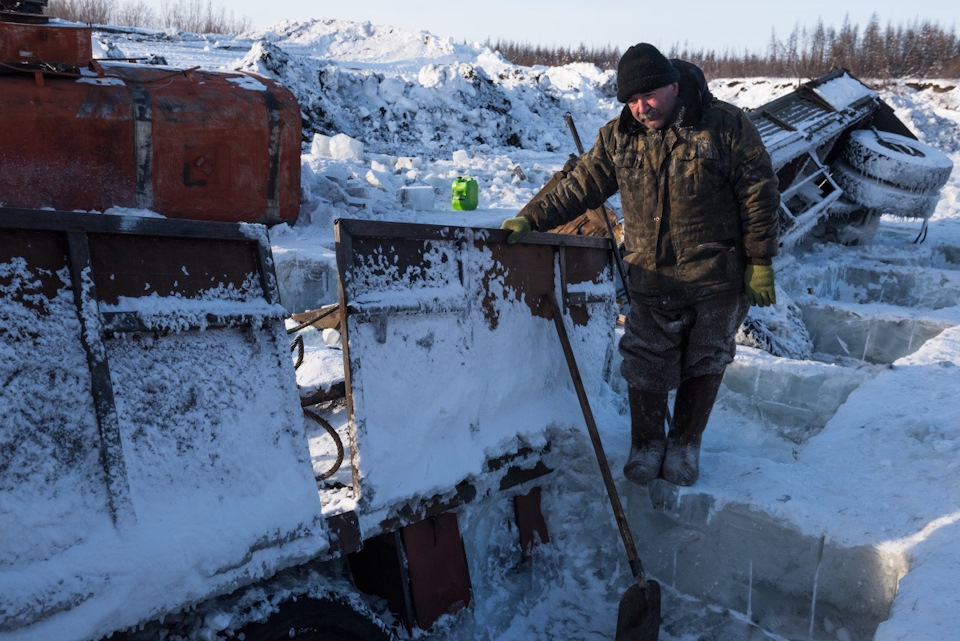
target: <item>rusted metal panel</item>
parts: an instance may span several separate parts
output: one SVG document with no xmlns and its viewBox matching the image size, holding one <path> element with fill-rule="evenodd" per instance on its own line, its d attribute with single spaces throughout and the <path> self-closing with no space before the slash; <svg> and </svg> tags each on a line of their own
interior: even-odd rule
<svg viewBox="0 0 960 641">
<path fill-rule="evenodd" d="M 92 57 L 92 28 L 81 24 L 59 23 L 55 25 L 43 24 L 28 24 L 20 22 L 11 22 L 0 19 L 0 62 L 9 63 L 44 63 L 55 62 L 75 66 L 86 65 Z"/>
<path fill-rule="evenodd" d="M 258 274 L 257 246 L 246 240 L 235 240 L 165 237 L 146 235 L 95 234 L 90 236 L 91 257 L 99 298 L 103 303 L 116 304 L 121 297 L 139 297 L 152 295 L 197 298 L 213 289 L 232 288 L 239 293 L 254 287 L 260 289 L 260 282 L 248 283 L 250 274 Z"/>
<path fill-rule="evenodd" d="M 50 207 L 63 210 L 103 210 L 115 206 L 136 207 L 136 163 L 133 114 L 128 91 L 117 85 L 99 86 L 80 82 L 73 79 L 49 79 L 43 87 L 37 87 L 31 75 L 5 74 L 0 77 L 0 108 L 7 122 L 0 132 L 0 199 L 5 206 L 28 208 Z"/>
<path fill-rule="evenodd" d="M 541 487 L 533 487 L 527 494 L 514 496 L 514 507 L 516 523 L 518 529 L 522 561 L 529 561 L 532 557 L 532 550 L 537 545 L 549 542 L 549 534 L 546 523 L 541 510 Z"/>
<path fill-rule="evenodd" d="M 0 131 L 0 202 L 9 207 L 104 211 L 112 207 L 149 209 L 170 218 L 271 224 L 296 221 L 300 203 L 301 113 L 293 93 L 275 80 L 246 73 L 187 70 L 103 61 L 87 69 L 88 55 L 79 71 L 63 72 L 28 66 L 10 66 L 0 77 L 0 109 L 6 120 Z M 16 47 L 19 31 L 12 30 L 5 46 Z M 0 23 L 4 30 L 31 26 Z M 50 33 L 59 34 L 58 25 L 49 27 Z"/>
<path fill-rule="evenodd" d="M 384 598 L 390 609 L 409 631 L 417 628 L 428 631 L 440 616 L 458 611 L 470 604 L 471 588 L 468 565 L 456 515 L 448 512 L 417 521 L 400 528 L 366 539 L 362 548 L 348 556 L 354 582 L 361 591 Z"/>
<path fill-rule="evenodd" d="M 470 579 L 465 552 L 456 514 L 447 513 L 404 527 L 401 531 L 409 574 L 411 600 L 417 624 L 421 629 L 428 630 L 443 614 L 452 614 L 468 606 L 471 599 Z"/>
</svg>

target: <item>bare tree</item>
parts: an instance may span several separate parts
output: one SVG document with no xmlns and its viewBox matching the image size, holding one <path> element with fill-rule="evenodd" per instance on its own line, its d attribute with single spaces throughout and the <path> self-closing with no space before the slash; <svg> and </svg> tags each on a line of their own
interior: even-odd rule
<svg viewBox="0 0 960 641">
<path fill-rule="evenodd" d="M 183 30 L 198 33 L 239 33 L 250 29 L 250 20 L 245 17 L 237 18 L 231 10 L 228 16 L 226 9 L 222 6 L 214 7 L 212 0 L 207 0 L 206 5 L 200 0 L 178 0 L 178 2 L 169 4 L 164 7 L 162 19 L 166 26 L 174 26 Z"/>
<path fill-rule="evenodd" d="M 67 20 L 95 24 L 117 24 L 126 26 L 163 28 L 170 27 L 197 33 L 237 34 L 251 29 L 250 19 L 244 16 L 237 17 L 222 6 L 215 6 L 211 0 L 181 0 L 164 6 L 162 15 L 158 16 L 143 0 L 131 0 L 121 3 L 116 0 L 49 0 L 46 14 Z"/>
<path fill-rule="evenodd" d="M 93 24 L 108 24 L 116 8 L 116 0 L 49 0 L 45 14 L 70 21 Z"/>
<path fill-rule="evenodd" d="M 153 27 L 160 26 L 156 12 L 143 0 L 130 0 L 119 5 L 114 15 L 113 20 L 118 25 L 134 27 Z"/>
</svg>

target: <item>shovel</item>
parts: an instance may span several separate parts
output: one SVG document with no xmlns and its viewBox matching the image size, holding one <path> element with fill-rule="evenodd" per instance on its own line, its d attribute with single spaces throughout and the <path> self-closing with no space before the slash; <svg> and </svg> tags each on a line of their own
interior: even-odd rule
<svg viewBox="0 0 960 641">
<path fill-rule="evenodd" d="M 657 582 L 646 577 L 621 504 L 603 448 L 597 428 L 556 299 L 553 292 L 548 292 L 545 298 L 546 305 L 555 325 L 579 401 L 621 536 L 635 581 L 622 596 L 619 607 L 615 641 L 658 641 L 661 618 L 661 588 Z"/>
</svg>

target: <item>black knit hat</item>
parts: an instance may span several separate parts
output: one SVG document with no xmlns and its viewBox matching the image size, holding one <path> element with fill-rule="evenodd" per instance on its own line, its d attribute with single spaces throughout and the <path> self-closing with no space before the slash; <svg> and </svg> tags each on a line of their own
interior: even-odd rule
<svg viewBox="0 0 960 641">
<path fill-rule="evenodd" d="M 640 43 L 629 48 L 619 60 L 617 74 L 617 97 L 620 102 L 626 103 L 630 97 L 636 94 L 648 92 L 663 86 L 678 82 L 680 78 L 679 72 L 663 54 L 653 46 L 647 43 Z"/>
</svg>

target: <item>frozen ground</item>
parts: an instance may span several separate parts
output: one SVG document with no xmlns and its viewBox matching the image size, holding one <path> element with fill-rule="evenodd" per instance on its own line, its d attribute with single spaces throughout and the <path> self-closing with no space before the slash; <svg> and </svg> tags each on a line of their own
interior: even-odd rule
<svg viewBox="0 0 960 641">
<path fill-rule="evenodd" d="M 933 217 L 926 243 L 915 246 L 916 222 L 884 220 L 875 243 L 858 249 L 832 246 L 794 249 L 776 262 L 781 294 L 801 308 L 812 342 L 812 358 L 792 361 L 743 346 L 730 369 L 705 438 L 701 480 L 684 491 L 657 483 L 643 489 L 624 483 L 620 476 L 629 430 L 621 383 L 612 377 L 592 401 L 645 563 L 665 587 L 665 640 L 776 638 L 947 641 L 960 629 L 960 595 L 955 584 L 960 564 L 960 489 L 957 484 L 960 420 L 955 397 L 960 381 L 960 217 L 956 170 Z M 518 68 L 477 47 L 368 24 L 317 21 L 285 24 L 241 38 L 197 37 L 185 34 L 97 32 L 104 49 L 122 57 L 160 55 L 171 65 L 238 68 L 276 75 L 298 95 L 311 135 L 303 146 L 303 211 L 296 225 L 271 228 L 270 235 L 287 309 L 297 312 L 335 301 L 332 221 L 339 217 L 493 227 L 519 210 L 574 150 L 562 116 L 571 111 L 585 143 L 618 109 L 610 89 L 613 76 L 586 65 L 551 68 Z M 475 597 L 471 610 L 441 622 L 438 639 L 611 639 L 618 601 L 630 578 L 585 433 L 565 431 L 553 435 L 555 476 L 543 489 L 551 543 L 540 548 L 532 564 L 507 576 L 485 569 L 501 568 L 509 544 L 495 526 L 507 518 L 501 505 L 487 504 L 465 514 L 461 528 L 479 535 L 467 539 Z M 876 86 L 918 137 L 960 162 L 960 91 L 951 80 Z M 713 94 L 749 108 L 791 88 L 789 80 L 714 79 Z M 338 350 L 308 336 L 310 361 L 300 374 L 302 385 L 328 385 L 343 374 Z M 456 213 L 449 205 L 450 182 L 459 175 L 475 176 L 480 185 L 480 208 Z M 325 410 L 333 425 L 343 429 L 345 412 L 335 405 Z M 494 376 L 505 364 L 493 362 L 485 375 Z"/>
</svg>

